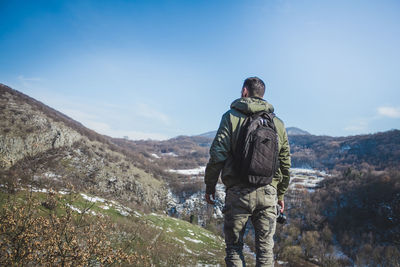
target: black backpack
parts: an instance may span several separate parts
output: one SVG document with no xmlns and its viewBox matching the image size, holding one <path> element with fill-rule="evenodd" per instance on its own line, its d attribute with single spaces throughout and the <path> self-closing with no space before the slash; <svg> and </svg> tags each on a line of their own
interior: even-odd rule
<svg viewBox="0 0 400 267">
<path fill-rule="evenodd" d="M 256 113 L 246 118 L 240 131 L 238 140 L 234 154 L 234 164 L 236 172 L 239 174 L 243 182 L 255 185 L 265 185 L 271 183 L 272 180 L 278 168 L 278 135 L 273 120 L 275 116 L 274 113 L 268 113 L 264 111 L 262 112 Z"/>
</svg>

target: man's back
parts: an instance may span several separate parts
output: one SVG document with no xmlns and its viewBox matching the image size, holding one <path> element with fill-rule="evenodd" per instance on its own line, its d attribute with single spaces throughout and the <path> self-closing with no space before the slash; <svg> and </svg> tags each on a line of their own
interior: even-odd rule
<svg viewBox="0 0 400 267">
<path fill-rule="evenodd" d="M 240 177 L 238 168 L 235 168 L 234 153 L 239 142 L 239 135 L 246 118 L 258 112 L 263 111 L 270 113 L 274 111 L 273 106 L 262 99 L 265 89 L 265 85 L 259 78 L 253 77 L 245 80 L 242 90 L 242 98 L 235 100 L 231 105 L 231 109 L 222 116 L 221 122 L 215 138 L 210 149 L 210 159 L 205 172 L 206 193 L 205 197 L 208 203 L 213 204 L 211 198 L 215 192 L 215 186 L 221 172 L 221 178 L 227 189 L 224 210 L 224 228 L 226 247 L 226 266 L 241 266 L 244 262 L 242 251 L 244 230 L 248 219 L 251 218 L 255 231 L 257 254 L 257 266 L 273 266 L 273 236 L 275 232 L 277 211 L 276 206 L 278 202 L 281 206 L 283 211 L 284 203 L 283 198 L 289 184 L 290 154 L 289 145 L 285 128 L 283 122 L 275 116 L 273 120 L 278 136 L 278 155 L 279 167 L 270 184 L 259 186 L 252 185 Z"/>
<path fill-rule="evenodd" d="M 231 109 L 222 116 L 221 122 L 218 130 L 210 149 L 210 161 L 206 169 L 205 181 L 208 193 L 213 193 L 212 188 L 214 188 L 222 169 L 221 179 L 227 188 L 237 185 L 247 186 L 248 184 L 243 183 L 233 165 L 234 163 L 233 153 L 236 149 L 236 145 L 238 142 L 239 134 L 244 122 L 247 117 L 261 111 L 274 112 L 273 106 L 263 99 L 256 97 L 248 97 L 235 100 L 231 105 Z M 279 168 L 276 173 L 272 182 L 273 186 L 278 189 L 278 185 L 281 181 L 288 185 L 290 164 L 290 150 L 285 127 L 282 121 L 276 116 L 274 120 L 278 136 L 278 152 Z M 278 195 L 283 195 L 286 191 L 281 189 Z"/>
</svg>

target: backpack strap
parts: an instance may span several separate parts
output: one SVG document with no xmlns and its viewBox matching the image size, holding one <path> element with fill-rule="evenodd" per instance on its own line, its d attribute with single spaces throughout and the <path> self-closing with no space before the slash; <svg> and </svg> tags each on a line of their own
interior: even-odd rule
<svg viewBox="0 0 400 267">
<path fill-rule="evenodd" d="M 251 114 L 252 120 L 259 118 L 257 117 L 260 117 L 266 120 L 266 122 L 275 132 L 277 131 L 273 120 L 275 116 L 276 115 L 272 112 L 261 111 L 261 112 L 254 113 L 252 116 Z"/>
</svg>

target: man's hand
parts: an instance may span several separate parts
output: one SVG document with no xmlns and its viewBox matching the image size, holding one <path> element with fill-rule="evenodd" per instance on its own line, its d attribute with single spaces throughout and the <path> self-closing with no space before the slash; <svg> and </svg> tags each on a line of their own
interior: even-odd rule
<svg viewBox="0 0 400 267">
<path fill-rule="evenodd" d="M 278 200 L 278 205 L 282 206 L 281 207 L 280 212 L 283 213 L 285 207 L 284 202 L 284 200 Z"/>
<path fill-rule="evenodd" d="M 211 194 L 207 194 L 206 192 L 205 197 L 205 199 L 208 204 L 214 205 L 215 203 L 215 193 Z M 212 196 L 212 200 L 211 198 L 210 196 Z"/>
</svg>

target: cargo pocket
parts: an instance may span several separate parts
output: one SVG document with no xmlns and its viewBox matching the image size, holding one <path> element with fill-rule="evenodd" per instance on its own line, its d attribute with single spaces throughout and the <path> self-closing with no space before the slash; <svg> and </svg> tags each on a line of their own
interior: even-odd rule
<svg viewBox="0 0 400 267">
<path fill-rule="evenodd" d="M 267 185 L 266 187 L 265 185 L 264 192 L 265 196 L 264 198 L 265 202 L 265 206 L 276 206 L 277 202 L 277 190 L 272 186 L 271 185 Z"/>
</svg>

